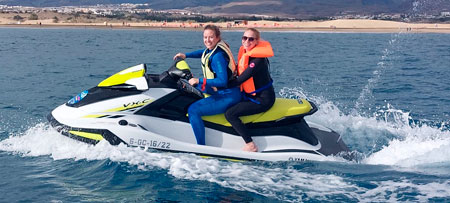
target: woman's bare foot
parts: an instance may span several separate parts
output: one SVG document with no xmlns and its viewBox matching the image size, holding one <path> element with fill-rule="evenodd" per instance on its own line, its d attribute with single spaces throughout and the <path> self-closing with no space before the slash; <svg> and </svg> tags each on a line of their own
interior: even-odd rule
<svg viewBox="0 0 450 203">
<path fill-rule="evenodd" d="M 257 152 L 258 150 L 258 149 L 255 143 L 253 142 L 248 142 L 250 143 L 246 143 L 242 150 L 245 151 L 253 152 Z"/>
</svg>

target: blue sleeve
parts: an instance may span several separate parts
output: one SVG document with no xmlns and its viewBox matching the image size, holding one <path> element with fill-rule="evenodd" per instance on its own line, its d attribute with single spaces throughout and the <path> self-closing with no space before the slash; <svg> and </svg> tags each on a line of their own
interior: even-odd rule
<svg viewBox="0 0 450 203">
<path fill-rule="evenodd" d="M 204 50 L 198 50 L 196 51 L 190 52 L 185 54 L 186 56 L 186 58 L 201 58 L 202 54 L 203 54 Z"/>
<path fill-rule="evenodd" d="M 228 77 L 227 68 L 228 70 L 228 64 L 227 57 L 225 53 L 221 51 L 220 51 L 218 52 L 217 52 L 213 55 L 211 60 L 211 64 L 210 64 L 213 71 L 215 72 L 216 76 L 214 79 L 207 79 L 206 82 L 206 86 L 211 87 L 225 88 L 227 87 Z M 205 78 L 200 78 L 198 83 L 202 84 L 204 79 Z"/>
<path fill-rule="evenodd" d="M 263 68 L 268 68 L 266 67 L 268 66 L 264 65 L 266 58 L 250 58 L 249 63 L 250 64 L 254 64 L 252 68 L 250 65 L 238 76 L 238 77 L 231 81 L 230 81 L 228 86 L 230 87 L 234 87 L 240 85 L 246 81 L 250 78 L 254 76 L 257 71 Z"/>
</svg>

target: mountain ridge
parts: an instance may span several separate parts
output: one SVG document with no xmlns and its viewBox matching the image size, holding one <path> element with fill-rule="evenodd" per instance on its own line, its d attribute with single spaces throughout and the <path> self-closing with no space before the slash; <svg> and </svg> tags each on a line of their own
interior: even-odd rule
<svg viewBox="0 0 450 203">
<path fill-rule="evenodd" d="M 21 6 L 44 7 L 79 6 L 84 6 L 102 4 L 119 4 L 124 3 L 143 4 L 147 4 L 149 8 L 156 10 L 180 9 L 207 14 L 213 15 L 218 13 L 222 15 L 265 15 L 294 18 L 325 17 L 349 14 L 358 15 L 372 15 L 384 13 L 389 14 L 420 14 L 424 13 L 436 15 L 443 11 L 450 11 L 450 1 L 442 0 L 437 0 L 433 2 L 422 2 L 415 0 L 281 0 L 279 1 L 267 0 L 171 0 L 0 0 L 0 5 Z"/>
</svg>

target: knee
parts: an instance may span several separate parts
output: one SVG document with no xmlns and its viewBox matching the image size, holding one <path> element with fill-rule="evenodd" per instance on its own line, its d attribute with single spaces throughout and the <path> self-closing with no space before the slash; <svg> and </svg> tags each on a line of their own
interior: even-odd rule
<svg viewBox="0 0 450 203">
<path fill-rule="evenodd" d="M 194 117 L 199 116 L 199 113 L 197 108 L 193 105 L 191 105 L 188 109 L 188 116 L 190 117 Z"/>
<path fill-rule="evenodd" d="M 228 109 L 224 114 L 225 118 L 229 121 L 235 120 L 237 117 L 233 108 L 232 107 Z"/>
<path fill-rule="evenodd" d="M 228 109 L 224 114 L 225 118 L 229 121 L 231 117 L 231 113 Z"/>
</svg>

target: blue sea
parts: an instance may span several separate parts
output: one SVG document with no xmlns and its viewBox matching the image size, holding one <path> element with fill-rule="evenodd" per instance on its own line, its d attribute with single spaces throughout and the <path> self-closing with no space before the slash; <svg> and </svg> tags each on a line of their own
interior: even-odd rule
<svg viewBox="0 0 450 203">
<path fill-rule="evenodd" d="M 316 103 L 319 111 L 307 119 L 329 127 L 342 134 L 343 139 L 358 157 L 351 162 L 337 156 L 322 162 L 234 162 L 212 158 L 204 158 L 191 154 L 159 152 L 110 145 L 104 141 L 94 146 L 75 141 L 59 134 L 47 124 L 46 116 L 54 109 L 82 91 L 97 85 L 100 81 L 125 68 L 145 62 L 151 73 L 162 73 L 172 64 L 172 57 L 178 52 L 187 52 L 203 48 L 202 31 L 126 30 L 112 29 L 56 28 L 35 29 L 30 28 L 0 28 L 0 202 L 398 202 L 450 202 L 450 34 L 381 33 L 262 32 L 262 37 L 272 43 L 275 55 L 271 60 L 271 72 L 278 97 L 291 98 L 306 98 Z M 223 31 L 222 35 L 237 55 L 242 31 Z M 199 59 L 188 59 L 195 75 L 201 75 Z"/>
</svg>

